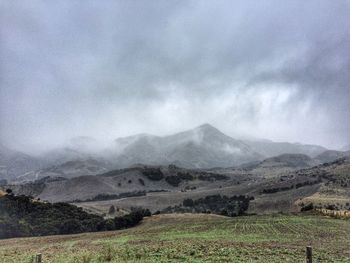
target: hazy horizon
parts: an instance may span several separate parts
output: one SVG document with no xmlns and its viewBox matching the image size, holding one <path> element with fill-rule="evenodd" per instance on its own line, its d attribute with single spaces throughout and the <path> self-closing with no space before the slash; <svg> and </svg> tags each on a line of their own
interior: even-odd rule
<svg viewBox="0 0 350 263">
<path fill-rule="evenodd" d="M 162 136 L 190 129 L 208 122 L 229 136 L 315 144 L 334 149 L 350 144 L 350 2 L 346 1 L 271 1 L 215 1 L 71 1 L 65 0 L 57 2 L 33 1 L 0 1 L 0 142 L 7 146 L 29 152 L 33 152 L 58 146 L 74 137 L 87 136 L 105 142 L 121 137 L 142 133 L 147 133 Z"/>
<path fill-rule="evenodd" d="M 314 145 L 307 143 L 303 143 L 296 141 L 281 141 L 264 138 L 243 135 L 233 134 L 228 134 L 208 123 L 202 123 L 200 125 L 183 130 L 175 131 L 171 133 L 158 134 L 154 134 L 142 132 L 138 133 L 130 134 L 124 136 L 120 136 L 112 139 L 106 139 L 97 138 L 90 136 L 84 136 L 84 135 L 72 137 L 65 140 L 59 141 L 49 145 L 39 145 L 32 148 L 24 147 L 20 145 L 14 146 L 12 147 L 6 143 L 1 145 L 4 147 L 8 147 L 12 150 L 21 151 L 24 153 L 36 155 L 40 156 L 43 154 L 49 153 L 53 150 L 59 150 L 63 148 L 79 149 L 85 151 L 92 153 L 104 152 L 106 150 L 108 151 L 112 149 L 117 146 L 115 143 L 117 139 L 123 139 L 129 137 L 143 136 L 148 136 L 165 137 L 180 133 L 194 130 L 202 126 L 207 125 L 211 126 L 223 133 L 235 139 L 249 142 L 260 141 L 266 141 L 278 143 L 287 143 L 309 145 Z M 342 149 L 331 148 L 324 145 L 318 144 L 313 144 L 316 146 L 322 146 L 330 150 L 340 150 Z"/>
</svg>

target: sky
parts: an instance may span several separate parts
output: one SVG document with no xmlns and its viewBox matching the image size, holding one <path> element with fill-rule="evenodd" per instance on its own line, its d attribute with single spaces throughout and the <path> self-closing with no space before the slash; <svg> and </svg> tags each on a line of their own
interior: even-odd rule
<svg viewBox="0 0 350 263">
<path fill-rule="evenodd" d="M 19 149 L 34 151 L 55 147 L 75 136 L 90 136 L 105 142 L 119 137 L 140 133 L 164 135 L 192 128 L 203 123 L 209 123 L 231 136 L 317 144 L 332 148 L 338 148 L 350 143 L 350 1 L 297 0 L 235 1 L 156 1 L 137 0 L 102 1 L 78 0 L 44 1 L 0 0 L 0 127 L 1 143 Z"/>
</svg>

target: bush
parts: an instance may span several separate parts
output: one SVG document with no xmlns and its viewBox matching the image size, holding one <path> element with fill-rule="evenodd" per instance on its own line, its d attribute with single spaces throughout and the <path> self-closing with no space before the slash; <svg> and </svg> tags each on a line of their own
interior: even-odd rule
<svg viewBox="0 0 350 263">
<path fill-rule="evenodd" d="M 138 180 L 141 185 L 145 186 L 145 183 L 143 179 L 139 178 Z"/>
<path fill-rule="evenodd" d="M 162 172 L 160 168 L 144 168 L 144 171 L 143 169 L 142 174 L 146 177 L 151 180 L 158 181 L 163 179 L 164 178 L 164 174 Z"/>
<path fill-rule="evenodd" d="M 307 205 L 302 207 L 301 210 L 302 212 L 307 211 L 313 210 L 314 208 L 313 203 L 311 203 Z"/>
<path fill-rule="evenodd" d="M 111 205 L 109 209 L 108 214 L 114 214 L 115 213 L 115 209 L 114 205 Z"/>
<path fill-rule="evenodd" d="M 181 184 L 181 178 L 179 176 L 173 175 L 175 176 L 167 176 L 165 179 L 167 183 L 175 187 L 179 186 L 180 182 Z"/>
<path fill-rule="evenodd" d="M 190 199 L 185 199 L 182 204 L 184 206 L 179 206 L 169 207 L 163 210 L 164 213 L 171 212 L 192 212 L 203 213 L 201 212 L 210 213 L 221 214 L 229 216 L 234 216 L 243 215 L 249 206 L 249 202 L 254 198 L 252 197 L 242 195 L 229 197 L 225 196 L 217 195 L 211 195 L 203 198 L 198 199 L 194 200 Z"/>
<path fill-rule="evenodd" d="M 185 199 L 183 202 L 183 206 L 190 207 L 194 206 L 194 201 L 191 199 Z"/>
</svg>

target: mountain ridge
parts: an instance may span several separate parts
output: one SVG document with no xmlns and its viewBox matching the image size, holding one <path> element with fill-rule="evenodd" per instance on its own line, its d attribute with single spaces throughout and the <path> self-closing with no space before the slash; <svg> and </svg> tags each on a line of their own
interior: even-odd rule
<svg viewBox="0 0 350 263">
<path fill-rule="evenodd" d="M 76 161 L 84 162 L 85 160 L 92 159 L 104 161 L 111 164 L 110 168 L 126 168 L 135 164 L 139 163 L 147 165 L 165 165 L 174 164 L 186 168 L 199 168 L 226 167 L 238 166 L 243 164 L 262 161 L 267 158 L 277 156 L 283 154 L 306 154 L 313 158 L 328 150 L 322 146 L 312 145 L 295 144 L 286 142 L 273 142 L 269 140 L 243 140 L 234 138 L 222 132 L 212 125 L 206 123 L 191 129 L 164 136 L 160 136 L 144 133 L 124 137 L 116 138 L 108 147 L 103 149 L 93 138 L 83 136 L 72 138 L 68 144 L 61 148 L 55 148 L 46 153 L 31 159 L 31 155 L 25 155 L 27 160 L 33 160 L 34 167 L 21 162 L 14 162 L 18 164 L 17 169 L 8 176 L 8 169 L 10 161 L 6 158 L 2 158 L 0 179 L 14 179 L 21 175 L 23 179 L 28 175 L 33 175 L 39 169 L 50 169 L 54 166 L 59 166 L 67 162 Z M 7 155 L 14 151 L 2 147 L 1 156 Z M 77 175 L 87 175 L 83 169 L 70 173 Z M 331 160 L 326 158 L 326 161 Z"/>
</svg>

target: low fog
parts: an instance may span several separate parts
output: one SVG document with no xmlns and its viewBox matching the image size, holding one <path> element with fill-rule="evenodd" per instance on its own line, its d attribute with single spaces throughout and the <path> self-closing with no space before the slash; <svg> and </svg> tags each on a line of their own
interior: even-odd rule
<svg viewBox="0 0 350 263">
<path fill-rule="evenodd" d="M 322 145 L 331 148 L 338 148 L 350 143 L 350 1 L 340 1 L 182 1 L 0 1 L 0 132 L 2 144 L 29 152 L 43 151 L 69 141 L 76 136 L 92 137 L 104 144 L 118 137 L 141 133 L 165 135 L 192 128 L 207 122 L 233 137 L 257 138 Z"/>
</svg>

